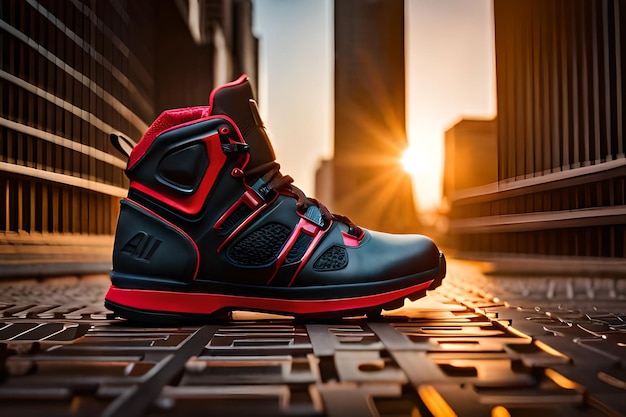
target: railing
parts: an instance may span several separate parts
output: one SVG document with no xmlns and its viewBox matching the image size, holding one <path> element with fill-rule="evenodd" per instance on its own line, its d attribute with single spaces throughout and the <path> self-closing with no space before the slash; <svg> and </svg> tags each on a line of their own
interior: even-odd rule
<svg viewBox="0 0 626 417">
<path fill-rule="evenodd" d="M 626 257 L 626 157 L 596 165 L 574 169 L 516 181 L 511 181 L 465 190 L 454 195 L 450 217 L 450 231 L 456 238 L 459 247 L 463 250 L 490 252 L 509 252 L 586 256 Z"/>
</svg>

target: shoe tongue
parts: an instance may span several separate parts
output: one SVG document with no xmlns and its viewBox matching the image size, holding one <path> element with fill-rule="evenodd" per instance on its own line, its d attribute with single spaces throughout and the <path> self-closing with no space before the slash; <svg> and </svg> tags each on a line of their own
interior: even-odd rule
<svg viewBox="0 0 626 417">
<path fill-rule="evenodd" d="M 210 96 L 210 115 L 225 115 L 232 119 L 239 129 L 245 141 L 250 146 L 250 159 L 245 170 L 250 170 L 273 163 L 276 158 L 264 125 L 260 117 L 249 79 L 244 75 L 235 81 L 215 89 Z"/>
</svg>

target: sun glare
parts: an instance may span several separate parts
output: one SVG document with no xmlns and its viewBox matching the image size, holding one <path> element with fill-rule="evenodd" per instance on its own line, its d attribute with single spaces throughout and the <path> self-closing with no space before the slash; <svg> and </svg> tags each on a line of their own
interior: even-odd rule
<svg viewBox="0 0 626 417">
<path fill-rule="evenodd" d="M 403 153 L 400 161 L 402 166 L 404 170 L 412 176 L 416 175 L 422 171 L 424 162 L 424 157 L 416 146 L 411 145 L 405 149 Z"/>
<path fill-rule="evenodd" d="M 440 202 L 441 173 L 440 160 L 439 154 L 436 147 L 432 144 L 414 143 L 410 143 L 403 153 L 399 161 L 402 168 L 412 179 L 417 203 L 422 211 L 434 208 L 438 206 Z"/>
</svg>

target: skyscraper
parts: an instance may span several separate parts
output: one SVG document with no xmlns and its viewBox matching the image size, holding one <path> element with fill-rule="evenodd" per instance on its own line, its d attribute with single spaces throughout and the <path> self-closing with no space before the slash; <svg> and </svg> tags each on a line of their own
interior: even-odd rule
<svg viewBox="0 0 626 417">
<path fill-rule="evenodd" d="M 110 262 L 110 252 L 120 198 L 126 195 L 125 159 L 110 144 L 109 135 L 116 131 L 136 142 L 159 113 L 166 108 L 206 103 L 212 87 L 245 71 L 256 75 L 256 41 L 251 33 L 251 4 L 249 0 L 226 1 L 204 0 L 191 9 L 189 3 L 173 1 L 74 1 L 8 0 L 0 3 L 0 38 L 2 61 L 0 76 L 0 247 L 0 262 L 16 268 L 2 267 L 3 273 L 16 275 L 20 266 L 47 264 L 40 272 L 62 273 L 64 267 L 75 273 L 77 267 L 62 262 L 98 263 L 97 269 Z"/>
<path fill-rule="evenodd" d="M 405 120 L 404 4 L 403 0 L 376 0 L 372 1 L 344 0 L 335 2 L 335 125 L 333 173 L 333 210 L 349 216 L 356 222 L 370 228 L 399 232 L 415 229 L 418 225 L 410 178 L 400 167 L 399 161 L 402 152 L 407 145 Z"/>
<path fill-rule="evenodd" d="M 624 72 L 626 33 L 626 0 L 588 1 L 514 1 L 494 0 L 496 68 L 498 109 L 498 181 L 489 188 L 465 190 L 465 197 L 452 202 L 451 231 L 459 236 L 462 249 L 479 251 L 613 257 L 626 257 L 626 168 L 624 128 Z"/>
</svg>

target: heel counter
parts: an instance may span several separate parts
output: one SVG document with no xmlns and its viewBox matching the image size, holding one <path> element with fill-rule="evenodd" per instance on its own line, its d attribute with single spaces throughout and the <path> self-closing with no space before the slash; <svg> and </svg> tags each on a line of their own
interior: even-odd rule
<svg viewBox="0 0 626 417">
<path fill-rule="evenodd" d="M 195 242 L 183 231 L 145 208 L 129 200 L 122 200 L 118 220 L 113 250 L 113 275 L 135 276 L 142 279 L 154 278 L 177 282 L 188 282 L 194 280 L 197 273 L 199 261 L 199 254 Z"/>
</svg>

